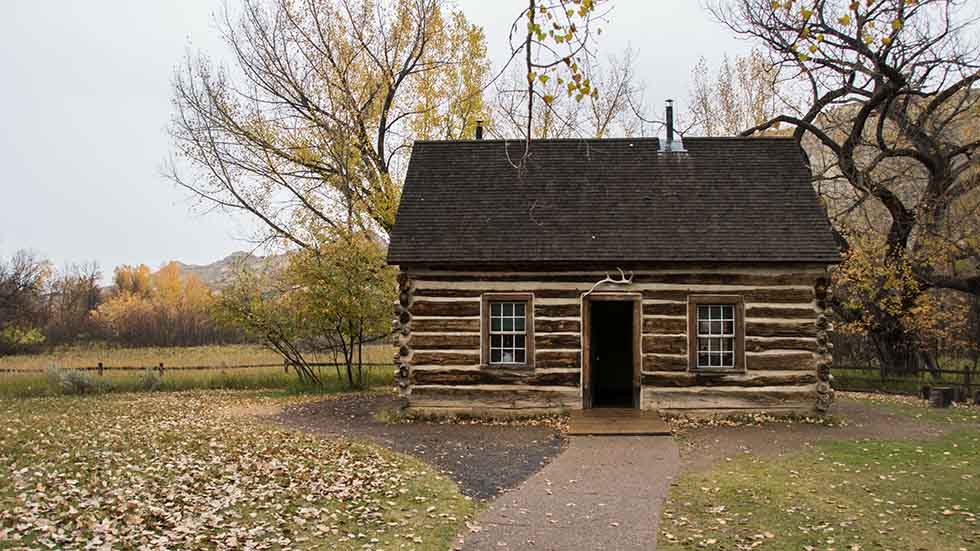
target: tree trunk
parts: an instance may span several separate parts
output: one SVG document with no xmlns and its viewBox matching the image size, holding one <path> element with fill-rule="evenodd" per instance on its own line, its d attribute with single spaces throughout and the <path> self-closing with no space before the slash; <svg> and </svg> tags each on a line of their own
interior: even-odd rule
<svg viewBox="0 0 980 551">
<path fill-rule="evenodd" d="M 354 346 L 354 337 L 352 336 L 349 341 L 349 345 L 346 347 L 345 360 L 348 384 L 349 388 L 356 388 L 356 382 L 354 376 L 353 368 Z"/>
<path fill-rule="evenodd" d="M 358 356 L 357 361 L 357 370 L 359 385 L 362 388 L 366 387 L 363 369 L 363 358 L 362 354 L 363 342 L 363 325 L 361 325 L 358 335 L 357 352 Z"/>
<path fill-rule="evenodd" d="M 902 328 L 898 320 L 891 319 L 871 331 L 870 336 L 876 347 L 881 366 L 882 376 L 902 376 L 916 373 L 918 368 L 917 355 L 917 350 L 912 341 Z"/>
<path fill-rule="evenodd" d="M 940 367 L 934 354 L 930 351 L 920 350 L 919 352 L 921 363 L 930 374 L 935 378 L 940 378 Z"/>
</svg>

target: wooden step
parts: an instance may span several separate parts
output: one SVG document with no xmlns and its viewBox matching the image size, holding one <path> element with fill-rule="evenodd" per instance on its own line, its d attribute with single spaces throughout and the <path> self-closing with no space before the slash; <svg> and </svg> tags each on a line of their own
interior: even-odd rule
<svg viewBox="0 0 980 551">
<path fill-rule="evenodd" d="M 572 412 L 569 422 L 568 434 L 573 436 L 586 435 L 620 436 L 633 435 L 671 435 L 670 431 L 666 424 L 656 412 L 633 409 L 607 408 L 596 408 L 594 409 L 580 410 Z"/>
</svg>

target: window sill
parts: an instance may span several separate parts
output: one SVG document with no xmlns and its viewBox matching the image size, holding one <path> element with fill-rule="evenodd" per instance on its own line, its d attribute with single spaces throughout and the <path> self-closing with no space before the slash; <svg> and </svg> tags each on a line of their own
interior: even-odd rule
<svg viewBox="0 0 980 551">
<path fill-rule="evenodd" d="M 743 374 L 747 372 L 746 368 L 737 367 L 733 368 L 695 368 L 689 369 L 690 373 L 698 375 L 715 375 L 738 374 Z"/>
<path fill-rule="evenodd" d="M 480 367 L 481 370 L 506 371 L 534 371 L 534 366 L 530 364 L 482 364 Z"/>
</svg>

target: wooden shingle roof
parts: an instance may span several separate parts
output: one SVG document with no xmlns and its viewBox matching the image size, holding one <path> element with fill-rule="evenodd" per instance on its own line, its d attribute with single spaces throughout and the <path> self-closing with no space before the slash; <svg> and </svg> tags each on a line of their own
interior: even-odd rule
<svg viewBox="0 0 980 551">
<path fill-rule="evenodd" d="M 790 138 L 686 138 L 687 153 L 662 153 L 656 138 L 588 140 L 540 140 L 532 142 L 527 163 L 519 170 L 513 166 L 524 152 L 524 142 L 488 140 L 415 143 L 387 257 L 391 264 L 464 265 L 611 263 L 626 265 L 668 261 L 773 262 L 838 262 L 839 254 L 827 217 L 810 182 L 810 173 L 799 146 Z"/>
</svg>

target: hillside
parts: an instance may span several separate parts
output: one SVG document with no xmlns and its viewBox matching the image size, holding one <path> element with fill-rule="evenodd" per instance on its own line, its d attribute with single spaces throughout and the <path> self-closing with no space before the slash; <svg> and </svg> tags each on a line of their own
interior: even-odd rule
<svg viewBox="0 0 980 551">
<path fill-rule="evenodd" d="M 251 255 L 242 251 L 238 251 L 212 263 L 204 265 L 196 265 L 177 262 L 183 272 L 193 274 L 209 287 L 214 290 L 219 290 L 229 285 L 243 268 L 253 271 L 263 271 L 280 267 L 284 264 L 286 259 L 285 255 L 276 255 L 264 256 Z"/>
</svg>

